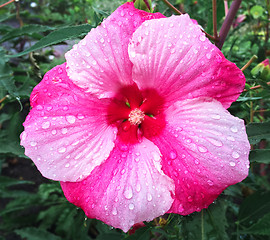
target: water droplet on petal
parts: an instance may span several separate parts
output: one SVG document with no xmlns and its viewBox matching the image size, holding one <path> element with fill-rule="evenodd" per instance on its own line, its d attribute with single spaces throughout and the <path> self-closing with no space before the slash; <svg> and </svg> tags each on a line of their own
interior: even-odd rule
<svg viewBox="0 0 270 240">
<path fill-rule="evenodd" d="M 230 162 L 230 166 L 234 167 L 236 165 L 235 162 Z"/>
<path fill-rule="evenodd" d="M 178 209 L 178 210 L 180 213 L 184 211 L 183 205 L 181 204 L 179 204 Z"/>
<path fill-rule="evenodd" d="M 238 130 L 236 126 L 233 126 L 229 129 L 234 133 L 238 132 Z"/>
<path fill-rule="evenodd" d="M 205 41 L 206 39 L 207 38 L 203 35 L 200 35 L 199 39 L 201 40 L 199 41 Z"/>
<path fill-rule="evenodd" d="M 232 155 L 232 157 L 236 159 L 240 157 L 239 153 L 237 152 L 233 152 Z"/>
<path fill-rule="evenodd" d="M 64 128 L 61 130 L 62 134 L 66 134 L 68 132 L 67 128 Z"/>
<path fill-rule="evenodd" d="M 147 199 L 148 201 L 152 201 L 152 195 L 149 193 L 147 193 Z"/>
<path fill-rule="evenodd" d="M 192 196 L 188 196 L 188 202 L 193 202 L 193 200 Z"/>
<path fill-rule="evenodd" d="M 114 207 L 112 211 L 112 213 L 114 216 L 117 215 L 117 209 Z"/>
<path fill-rule="evenodd" d="M 79 115 L 78 113 L 77 118 L 81 120 L 85 118 L 84 115 L 80 114 Z"/>
<path fill-rule="evenodd" d="M 202 146 L 198 146 L 198 150 L 202 153 L 204 153 L 208 151 L 206 147 Z"/>
<path fill-rule="evenodd" d="M 219 120 L 221 118 L 219 114 L 212 114 L 211 117 L 216 120 Z"/>
<path fill-rule="evenodd" d="M 209 142 L 218 147 L 219 147 L 223 146 L 222 142 L 218 140 L 211 138 L 207 138 Z"/>
<path fill-rule="evenodd" d="M 213 181 L 209 180 L 207 182 L 209 186 L 213 186 L 214 185 Z"/>
<path fill-rule="evenodd" d="M 207 53 L 206 56 L 207 59 L 210 59 L 211 58 L 211 54 Z"/>
<path fill-rule="evenodd" d="M 64 147 L 60 147 L 58 150 L 59 153 L 64 153 L 66 150 L 66 148 Z"/>
<path fill-rule="evenodd" d="M 76 119 L 75 116 L 71 115 L 67 115 L 69 116 L 66 116 L 66 120 L 71 124 L 75 123 Z"/>
<path fill-rule="evenodd" d="M 140 192 L 141 188 L 141 186 L 139 182 L 136 186 L 136 191 L 139 192 Z"/>
<path fill-rule="evenodd" d="M 35 146 L 37 145 L 37 142 L 33 141 L 32 142 L 31 140 L 30 145 L 34 147 Z"/>
<path fill-rule="evenodd" d="M 48 129 L 50 126 L 50 122 L 43 122 L 42 125 L 43 130 L 44 129 Z"/>
<path fill-rule="evenodd" d="M 26 132 L 22 132 L 21 137 L 22 140 L 25 140 L 27 135 L 27 133 Z"/>
<path fill-rule="evenodd" d="M 71 165 L 68 163 L 64 166 L 67 168 Z"/>
<path fill-rule="evenodd" d="M 56 130 L 52 130 L 52 134 L 54 135 L 58 132 Z"/>
<path fill-rule="evenodd" d="M 175 159 L 177 158 L 177 154 L 174 150 L 172 151 L 171 151 L 169 155 L 170 159 L 174 160 Z"/>
<path fill-rule="evenodd" d="M 228 135 L 227 140 L 234 142 L 235 140 L 235 138 L 231 136 L 229 136 Z"/>
<path fill-rule="evenodd" d="M 133 210 L 135 206 L 133 205 L 135 204 L 131 203 L 129 205 L 129 209 L 132 210 Z"/>
<path fill-rule="evenodd" d="M 126 188 L 124 192 L 124 194 L 125 198 L 130 199 L 133 197 L 133 194 L 131 186 L 130 186 L 126 187 Z"/>
</svg>

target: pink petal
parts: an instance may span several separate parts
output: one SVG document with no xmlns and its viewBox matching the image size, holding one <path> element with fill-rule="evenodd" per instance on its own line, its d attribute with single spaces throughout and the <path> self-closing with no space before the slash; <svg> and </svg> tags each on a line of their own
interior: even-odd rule
<svg viewBox="0 0 270 240">
<path fill-rule="evenodd" d="M 134 145 L 128 145 L 122 144 L 119 140 L 107 161 L 94 169 L 90 176 L 81 182 L 73 183 L 61 182 L 62 188 L 67 199 L 77 206 L 82 208 L 88 217 L 101 220 L 108 224 L 127 232 L 132 225 L 144 221 L 149 221 L 163 214 L 170 209 L 173 200 L 170 194 L 174 192 L 174 185 L 171 179 L 164 175 L 161 169 L 160 158 L 160 153 L 157 147 L 151 142 L 144 138 L 141 142 Z"/>
<path fill-rule="evenodd" d="M 185 99 L 190 99 L 202 96 L 215 98 L 222 103 L 225 108 L 228 108 L 232 102 L 236 100 L 244 88 L 245 78 L 242 72 L 232 63 L 225 59 L 225 58 L 218 48 L 213 45 L 205 36 L 198 25 L 194 24 L 187 14 L 179 16 L 173 16 L 169 18 L 156 19 L 145 22 L 139 27 L 133 35 L 132 40 L 129 46 L 129 54 L 131 62 L 134 64 L 133 71 L 133 79 L 138 85 L 140 89 L 151 88 L 158 89 L 161 96 L 165 98 L 168 105 L 178 100 Z"/>
<path fill-rule="evenodd" d="M 32 159 L 41 173 L 46 177 L 54 180 L 69 181 L 77 181 L 87 177 L 94 168 L 102 163 L 109 155 L 114 146 L 114 142 L 116 135 L 116 128 L 108 126 L 106 117 L 107 107 L 107 101 L 104 99 L 101 101 L 91 95 L 84 92 L 70 81 L 66 74 L 65 64 L 53 68 L 47 73 L 41 83 L 36 86 L 31 95 L 31 102 L 32 108 L 24 124 L 25 129 L 21 136 L 21 143 L 25 148 L 25 154 Z"/>
<path fill-rule="evenodd" d="M 154 14 L 148 13 L 135 9 L 132 3 L 126 3 L 118 8 L 114 13 L 101 23 L 101 25 L 94 29 L 81 41 L 77 44 L 73 46 L 73 49 L 66 53 L 67 65 L 67 71 L 69 76 L 73 82 L 87 91 L 93 93 L 97 94 L 99 98 L 112 97 L 119 88 L 123 85 L 127 85 L 132 83 L 132 64 L 129 59 L 128 54 L 128 44 L 133 33 L 144 21 L 148 19 L 164 17 L 162 14 Z"/>
<path fill-rule="evenodd" d="M 250 147 L 245 130 L 244 121 L 230 115 L 228 111 L 224 109 L 220 103 L 214 100 L 203 98 L 196 99 L 177 102 L 165 110 L 167 125 L 163 133 L 158 136 L 146 136 L 157 145 L 163 157 L 162 168 L 165 174 L 174 180 L 176 186 L 175 191 L 175 200 L 172 207 L 169 212 L 179 213 L 185 215 L 209 206 L 226 187 L 241 181 L 248 175 L 248 168 L 249 166 L 248 155 Z"/>
</svg>

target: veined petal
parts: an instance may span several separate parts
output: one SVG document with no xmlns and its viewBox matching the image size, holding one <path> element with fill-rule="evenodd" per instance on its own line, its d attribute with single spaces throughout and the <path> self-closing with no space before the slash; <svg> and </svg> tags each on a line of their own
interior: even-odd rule
<svg viewBox="0 0 270 240">
<path fill-rule="evenodd" d="M 132 64 L 129 59 L 128 54 L 128 44 L 133 33 L 144 21 L 149 19 L 163 17 L 160 13 L 156 14 L 146 13 L 137 9 L 135 9 L 133 3 L 129 2 L 121 6 L 98 26 L 97 28 L 91 30 L 89 34 L 81 41 L 72 48 L 65 56 L 67 60 L 67 69 L 68 75 L 75 84 L 89 92 L 95 94 L 100 98 L 109 97 L 113 97 L 115 93 L 121 86 L 125 85 L 132 84 Z"/>
<path fill-rule="evenodd" d="M 119 139 L 106 162 L 94 169 L 90 176 L 81 182 L 74 183 L 62 182 L 61 185 L 67 199 L 74 204 L 82 208 L 88 217 L 92 218 L 96 218 L 116 228 L 120 228 L 126 232 L 132 226 L 137 223 L 144 221 L 149 221 L 163 214 L 170 209 L 173 200 L 171 195 L 174 191 L 174 185 L 169 177 L 163 174 L 160 163 L 160 153 L 157 147 L 151 142 L 144 138 L 141 142 L 134 145 L 128 145 L 121 143 Z"/>
<path fill-rule="evenodd" d="M 166 175 L 173 179 L 175 184 L 175 200 L 169 212 L 177 213 L 185 215 L 202 209 L 208 207 L 227 186 L 240 182 L 248 175 L 249 162 L 248 157 L 250 146 L 247 137 L 243 120 L 234 117 L 226 110 L 222 106 L 218 101 L 204 98 L 198 98 L 192 100 L 180 101 L 165 110 L 167 124 L 162 133 L 157 136 L 148 136 L 158 147 L 162 155 L 162 169 Z"/>
<path fill-rule="evenodd" d="M 65 63 L 54 68 L 47 73 L 41 83 L 36 86 L 31 95 L 31 105 L 33 107 L 24 123 L 25 130 L 21 135 L 21 143 L 25 148 L 25 154 L 32 159 L 43 176 L 54 180 L 69 181 L 76 181 L 81 180 L 88 176 L 94 168 L 106 160 L 114 146 L 117 130 L 113 127 L 107 124 L 106 114 L 108 105 L 106 99 L 100 100 L 94 96 L 85 92 L 70 81 L 66 74 Z"/>
<path fill-rule="evenodd" d="M 198 97 L 211 97 L 221 102 L 225 108 L 228 108 L 232 102 L 236 100 L 244 88 L 245 78 L 243 74 L 235 64 L 225 59 L 221 51 L 210 42 L 205 36 L 198 25 L 194 24 L 187 14 L 179 16 L 173 16 L 168 18 L 151 20 L 143 23 L 134 33 L 128 50 L 131 62 L 134 64 L 133 71 L 133 79 L 141 89 L 150 88 L 154 88 L 159 90 L 159 94 L 166 99 L 167 106 L 178 100 L 190 99 Z"/>
</svg>

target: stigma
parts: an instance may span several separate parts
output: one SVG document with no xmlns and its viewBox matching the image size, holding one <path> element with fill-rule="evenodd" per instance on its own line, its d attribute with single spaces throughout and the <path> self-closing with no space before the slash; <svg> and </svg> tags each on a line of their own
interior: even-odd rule
<svg viewBox="0 0 270 240">
<path fill-rule="evenodd" d="M 136 108 L 132 110 L 129 115 L 128 121 L 129 121 L 131 125 L 137 125 L 141 124 L 144 119 L 145 115 L 144 112 L 137 108 Z"/>
</svg>

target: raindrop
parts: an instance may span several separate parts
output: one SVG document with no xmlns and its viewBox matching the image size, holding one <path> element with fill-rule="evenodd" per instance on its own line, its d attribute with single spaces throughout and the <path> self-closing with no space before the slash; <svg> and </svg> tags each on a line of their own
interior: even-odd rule
<svg viewBox="0 0 270 240">
<path fill-rule="evenodd" d="M 199 152 L 203 153 L 207 152 L 207 148 L 203 146 L 198 146 L 198 148 Z M 195 162 L 196 164 L 196 159 Z"/>
<path fill-rule="evenodd" d="M 236 159 L 240 157 L 239 153 L 237 152 L 233 152 L 232 155 L 232 157 Z"/>
<path fill-rule="evenodd" d="M 31 140 L 30 145 L 34 147 L 35 146 L 37 145 L 37 142 L 33 141 L 32 142 Z"/>
<path fill-rule="evenodd" d="M 67 168 L 71 165 L 68 163 L 64 166 Z"/>
<path fill-rule="evenodd" d="M 230 166 L 234 167 L 236 165 L 235 162 L 230 162 Z"/>
<path fill-rule="evenodd" d="M 128 150 L 128 146 L 123 144 L 124 145 L 120 145 L 120 150 L 125 152 L 126 151 Z"/>
<path fill-rule="evenodd" d="M 129 209 L 132 210 L 133 210 L 135 206 L 133 205 L 135 204 L 131 203 L 129 205 Z"/>
<path fill-rule="evenodd" d="M 172 27 L 174 26 L 172 22 L 169 26 Z"/>
<path fill-rule="evenodd" d="M 147 193 L 147 199 L 149 202 L 152 201 L 152 195 L 149 193 Z"/>
<path fill-rule="evenodd" d="M 114 216 L 117 215 L 117 209 L 114 207 L 112 211 L 112 213 Z"/>
<path fill-rule="evenodd" d="M 223 145 L 221 141 L 211 138 L 207 138 L 209 142 L 218 147 L 221 147 Z"/>
<path fill-rule="evenodd" d="M 188 202 L 193 202 L 193 200 L 192 196 L 188 196 Z"/>
<path fill-rule="evenodd" d="M 235 140 L 235 138 L 231 136 L 229 136 L 228 135 L 227 140 L 232 141 L 234 142 Z"/>
<path fill-rule="evenodd" d="M 207 182 L 209 186 L 213 186 L 214 185 L 213 181 L 209 180 Z"/>
<path fill-rule="evenodd" d="M 39 105 L 37 105 L 36 108 L 38 110 L 43 110 L 43 106 Z"/>
<path fill-rule="evenodd" d="M 233 126 L 229 129 L 234 133 L 238 132 L 238 130 L 236 126 Z"/>
<path fill-rule="evenodd" d="M 125 198 L 127 199 L 131 199 L 133 196 L 133 194 L 131 186 L 128 186 L 125 191 L 124 194 Z"/>
<path fill-rule="evenodd" d="M 64 147 L 60 147 L 58 150 L 59 153 L 64 153 L 66 150 L 66 148 Z"/>
<path fill-rule="evenodd" d="M 200 163 L 198 159 L 195 159 L 195 164 L 198 165 L 200 164 L 198 163 Z"/>
<path fill-rule="evenodd" d="M 203 35 L 200 35 L 199 39 L 201 40 L 199 41 L 205 41 L 206 39 L 207 38 Z"/>
<path fill-rule="evenodd" d="M 221 118 L 219 114 L 212 114 L 211 117 L 216 120 L 219 120 Z"/>
<path fill-rule="evenodd" d="M 207 59 L 210 59 L 211 58 L 211 54 L 209 53 L 207 53 L 206 56 Z"/>
<path fill-rule="evenodd" d="M 139 182 L 136 186 L 136 191 L 139 192 L 140 192 L 141 188 L 141 186 Z"/>
<path fill-rule="evenodd" d="M 58 132 L 56 130 L 52 130 L 52 134 L 54 135 Z"/>
<path fill-rule="evenodd" d="M 80 114 L 79 115 L 78 113 L 77 118 L 81 120 L 85 118 L 84 115 Z"/>
<path fill-rule="evenodd" d="M 183 205 L 181 204 L 179 204 L 178 209 L 178 210 L 180 213 L 184 211 Z"/>
<path fill-rule="evenodd" d="M 175 151 L 171 151 L 169 155 L 170 159 L 172 159 L 173 160 L 177 158 L 177 153 Z"/>
<path fill-rule="evenodd" d="M 61 130 L 62 134 L 66 134 L 68 132 L 67 128 L 64 128 Z"/>
<path fill-rule="evenodd" d="M 66 116 L 66 120 L 71 124 L 75 123 L 76 119 L 75 116 L 71 115 L 67 115 L 69 116 Z"/>
<path fill-rule="evenodd" d="M 102 43 L 104 43 L 105 40 L 103 39 L 105 38 L 101 38 L 100 41 Z"/>
<path fill-rule="evenodd" d="M 63 109 L 65 111 L 67 111 L 69 109 L 68 106 L 64 106 Z"/>
<path fill-rule="evenodd" d="M 160 160 L 160 155 L 156 152 L 153 151 L 152 154 L 154 161 L 159 162 Z"/>
<path fill-rule="evenodd" d="M 42 125 L 43 130 L 44 129 L 48 129 L 50 126 L 50 122 L 43 122 Z"/>
</svg>

